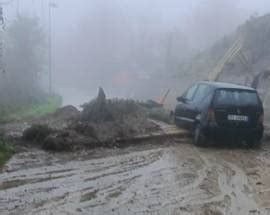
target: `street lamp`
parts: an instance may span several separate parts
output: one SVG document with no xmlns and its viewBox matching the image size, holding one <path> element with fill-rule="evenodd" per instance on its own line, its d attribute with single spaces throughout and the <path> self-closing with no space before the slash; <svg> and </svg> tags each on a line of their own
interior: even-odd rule
<svg viewBox="0 0 270 215">
<path fill-rule="evenodd" d="M 54 2 L 50 2 L 48 6 L 49 6 L 49 93 L 52 94 L 52 9 L 58 8 L 57 7 L 57 6 Z"/>
</svg>

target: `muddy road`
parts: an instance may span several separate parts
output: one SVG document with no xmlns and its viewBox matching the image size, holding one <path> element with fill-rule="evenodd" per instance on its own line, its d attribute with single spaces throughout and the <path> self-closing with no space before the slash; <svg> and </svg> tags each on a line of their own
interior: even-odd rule
<svg viewBox="0 0 270 215">
<path fill-rule="evenodd" d="M 265 144 L 261 150 L 217 148 L 197 148 L 191 144 L 189 139 L 169 139 L 161 143 L 150 142 L 122 149 L 101 149 L 89 152 L 83 152 L 76 154 L 52 154 L 37 150 L 25 151 L 15 155 L 0 174 L 0 214 L 182 214 L 218 214 L 270 214 L 270 145 Z"/>
</svg>

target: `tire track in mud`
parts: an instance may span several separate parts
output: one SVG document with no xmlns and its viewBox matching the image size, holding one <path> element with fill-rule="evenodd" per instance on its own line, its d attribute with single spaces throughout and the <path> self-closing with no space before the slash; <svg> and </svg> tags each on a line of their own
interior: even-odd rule
<svg viewBox="0 0 270 215">
<path fill-rule="evenodd" d="M 71 160 L 42 152 L 27 152 L 15 156 L 8 165 L 10 169 L 6 172 L 0 173 L 0 214 L 95 214 L 199 214 L 248 214 L 252 215 L 259 214 L 267 214 L 267 210 L 259 209 L 255 196 L 256 192 L 250 184 L 250 180 L 244 168 L 238 165 L 236 161 L 228 159 L 232 153 L 228 150 L 199 149 L 189 144 L 181 144 L 177 142 L 164 146 L 159 145 L 131 147 L 125 150 L 110 150 L 106 152 L 99 158 L 90 159 L 86 154 L 74 156 Z M 233 154 L 243 157 L 252 153 L 236 150 Z M 255 156 L 248 156 L 251 162 L 259 162 Z M 264 151 L 265 156 L 259 158 L 268 159 Z M 23 165 L 24 155 L 26 164 Z"/>
<path fill-rule="evenodd" d="M 20 210 L 26 214 L 30 209 L 31 211 L 37 207 L 39 211 L 45 204 L 45 209 L 56 207 L 70 200 L 67 207 L 67 211 L 71 211 L 77 208 L 80 203 L 82 193 L 86 191 L 91 192 L 96 189 L 100 193 L 107 194 L 113 197 L 113 189 L 117 190 L 118 188 L 116 179 L 121 178 L 128 178 L 118 182 L 119 183 L 128 184 L 129 176 L 128 172 L 138 169 L 150 164 L 158 159 L 160 155 L 160 151 L 154 152 L 151 151 L 141 155 L 135 153 L 132 160 L 130 160 L 128 155 L 122 156 L 120 160 L 113 158 L 99 159 L 98 162 L 94 161 L 80 161 L 68 162 L 63 165 L 47 166 L 36 168 L 24 169 L 8 173 L 4 173 L 0 175 L 0 210 L 1 214 L 5 213 L 8 211 L 16 211 Z M 112 178 L 113 184 L 107 183 L 108 178 Z M 92 178 L 88 179 L 89 171 L 91 174 Z M 136 177 L 132 177 L 130 181 L 135 180 Z M 102 184 L 101 186 L 101 181 L 105 179 Z M 7 199 L 10 204 L 7 205 Z M 39 189 L 39 193 L 35 192 Z"/>
<path fill-rule="evenodd" d="M 225 214 L 244 214 L 242 215 L 251 214 L 259 214 L 262 212 L 258 208 L 257 204 L 250 194 L 252 192 L 246 175 L 243 170 L 238 167 L 232 163 L 226 161 L 219 157 L 219 159 L 213 155 L 213 157 L 208 154 L 203 153 L 202 151 L 197 151 L 198 154 L 213 173 L 214 171 L 217 175 L 218 189 L 220 190 L 220 194 L 212 199 L 213 202 L 218 199 L 221 203 L 222 201 L 224 207 L 222 212 Z M 211 202 L 211 198 L 208 202 L 202 202 L 205 204 Z"/>
</svg>

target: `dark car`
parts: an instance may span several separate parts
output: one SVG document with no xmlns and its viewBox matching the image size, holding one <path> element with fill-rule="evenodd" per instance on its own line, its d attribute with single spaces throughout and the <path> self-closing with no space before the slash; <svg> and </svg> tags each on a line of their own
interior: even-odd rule
<svg viewBox="0 0 270 215">
<path fill-rule="evenodd" d="M 183 96 L 176 98 L 179 102 L 175 110 L 175 122 L 177 126 L 194 131 L 194 143 L 197 145 L 205 145 L 207 141 L 205 140 L 220 140 L 244 142 L 250 146 L 256 146 L 260 145 L 263 136 L 264 128 L 263 124 L 264 114 L 263 105 L 255 89 L 243 86 L 226 83 L 212 82 L 200 82 L 190 87 Z"/>
</svg>

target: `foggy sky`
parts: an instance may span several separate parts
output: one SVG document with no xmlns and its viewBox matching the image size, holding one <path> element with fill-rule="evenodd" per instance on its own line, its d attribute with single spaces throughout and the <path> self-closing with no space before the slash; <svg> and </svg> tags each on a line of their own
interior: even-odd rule
<svg viewBox="0 0 270 215">
<path fill-rule="evenodd" d="M 184 25 L 189 16 L 194 12 L 194 8 L 199 4 L 205 2 L 205 0 L 149 0 L 111 0 L 105 2 L 116 2 L 119 7 L 129 12 L 130 16 L 158 16 L 162 17 L 162 24 L 172 26 L 177 26 Z M 68 28 L 76 26 L 82 17 L 88 16 L 87 15 L 91 9 L 92 0 L 53 0 L 58 4 L 58 8 L 55 10 L 54 17 L 54 22 L 59 32 Z M 5 15 L 9 20 L 13 18 L 17 11 L 20 13 L 25 13 L 39 17 L 45 25 L 48 20 L 48 9 L 47 5 L 50 0 L 14 0 L 13 3 L 5 7 Z M 257 12 L 261 14 L 268 12 L 270 8 L 270 1 L 268 0 L 228 0 L 229 2 L 233 2 L 240 9 L 248 10 L 250 14 Z"/>
<path fill-rule="evenodd" d="M 257 13 L 258 15 L 270 12 L 270 0 L 149 0 L 54 0 L 58 7 L 53 10 L 52 19 L 53 39 L 53 66 L 55 83 L 68 85 L 75 80 L 79 80 L 89 71 L 87 78 L 96 80 L 99 85 L 101 80 L 108 76 L 113 77 L 109 68 L 116 70 L 138 70 L 142 72 L 154 70 L 162 70 L 162 61 L 165 67 L 168 56 L 168 49 L 175 47 L 180 51 L 174 50 L 169 55 L 176 61 L 180 61 L 181 48 L 189 54 L 188 47 L 200 51 L 208 47 L 225 35 L 234 31 L 237 26 L 245 21 L 248 17 Z M 45 31 L 48 32 L 48 0 L 14 0 L 12 4 L 4 7 L 4 11 L 7 22 L 11 21 L 18 13 L 38 17 Z M 136 67 L 131 65 L 139 62 L 132 61 L 133 57 L 140 61 L 140 65 Z M 101 65 L 93 66 L 88 63 L 92 62 Z M 140 57 L 146 57 L 145 63 Z M 175 40 L 170 44 L 171 37 Z M 140 37 L 145 40 L 140 43 Z M 113 46 L 119 44 L 119 49 Z M 124 61 L 127 65 L 118 65 L 123 63 Z M 88 40 L 92 40 L 95 46 Z M 147 65 L 143 69 L 142 65 Z"/>
</svg>

